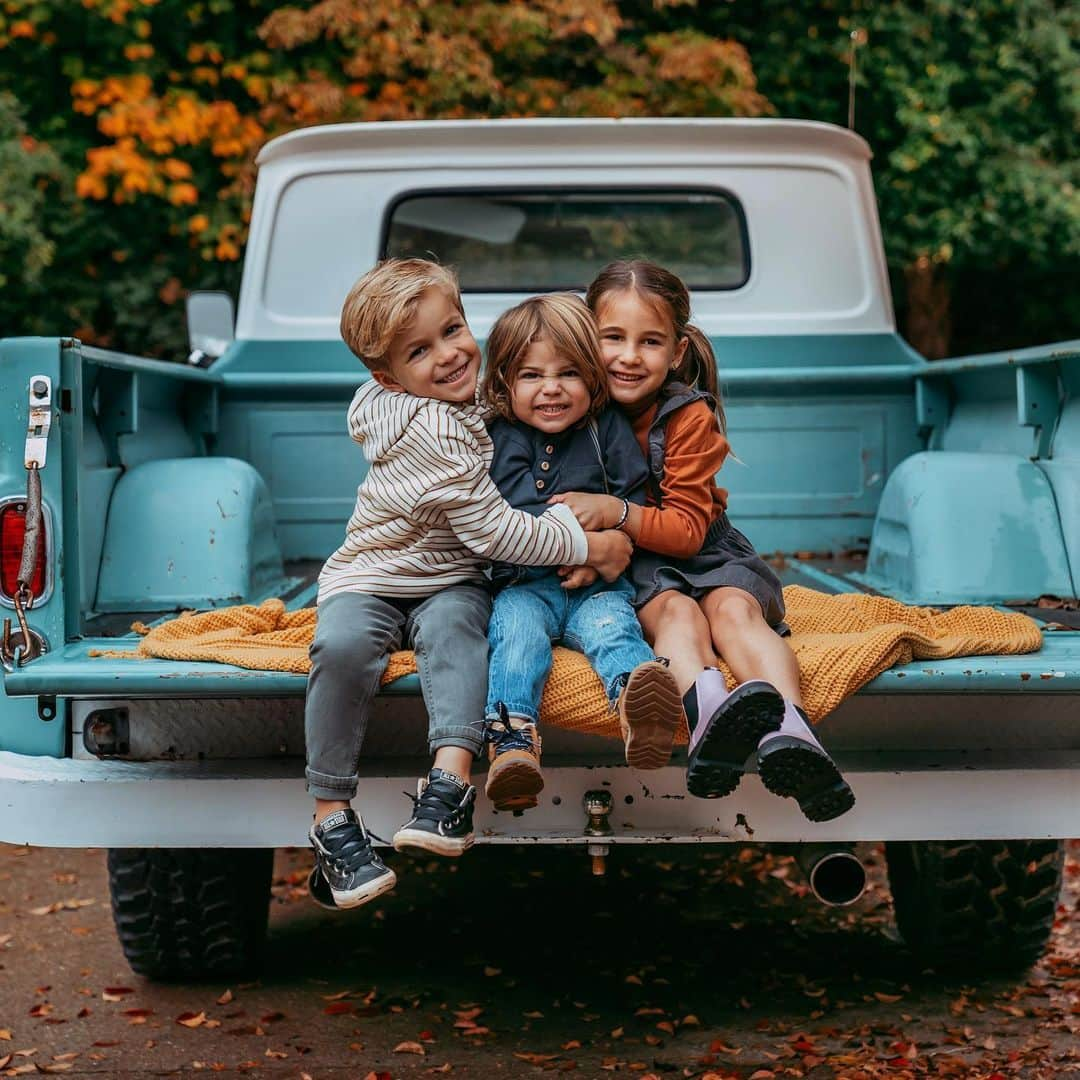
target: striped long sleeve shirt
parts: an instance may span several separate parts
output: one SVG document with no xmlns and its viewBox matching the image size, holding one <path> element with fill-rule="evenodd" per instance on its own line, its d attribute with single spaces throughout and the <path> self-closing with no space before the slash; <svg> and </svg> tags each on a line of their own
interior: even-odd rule
<svg viewBox="0 0 1080 1080">
<path fill-rule="evenodd" d="M 488 473 L 494 450 L 480 406 L 454 404 L 385 389 L 372 380 L 357 390 L 348 413 L 348 431 L 361 446 L 369 463 L 343 543 L 325 563 L 319 578 L 319 602 L 346 591 L 404 598 L 424 597 L 461 582 L 482 580 L 487 564 L 493 560 L 538 566 L 581 565 L 587 556 L 587 538 L 568 508 L 557 504 L 538 517 L 512 508 L 502 497 Z"/>
</svg>

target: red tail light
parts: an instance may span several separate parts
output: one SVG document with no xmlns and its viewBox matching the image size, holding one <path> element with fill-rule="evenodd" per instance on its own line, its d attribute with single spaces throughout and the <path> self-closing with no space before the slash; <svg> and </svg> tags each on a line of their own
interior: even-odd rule
<svg viewBox="0 0 1080 1080">
<path fill-rule="evenodd" d="M 25 530 L 26 504 L 21 498 L 0 501 L 0 592 L 8 600 L 13 598 L 17 590 L 17 581 L 22 555 Z M 33 576 L 30 586 L 34 596 L 39 597 L 45 593 L 47 574 L 47 555 L 46 530 L 43 526 L 40 534 Z"/>
</svg>

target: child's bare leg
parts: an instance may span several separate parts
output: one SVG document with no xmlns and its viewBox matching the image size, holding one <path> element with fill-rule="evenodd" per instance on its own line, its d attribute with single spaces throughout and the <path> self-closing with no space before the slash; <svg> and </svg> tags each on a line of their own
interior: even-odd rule
<svg viewBox="0 0 1080 1080">
<path fill-rule="evenodd" d="M 682 694 L 686 694 L 704 669 L 714 667 L 717 661 L 710 634 L 709 624 L 699 605 L 691 598 L 675 591 L 664 591 L 647 603 L 637 612 L 644 634 L 656 654 L 669 659 L 670 669 Z"/>
<path fill-rule="evenodd" d="M 320 824 L 327 816 L 335 811 L 349 809 L 351 803 L 347 800 L 333 800 L 315 799 L 315 807 L 314 820 L 316 824 Z"/>
<path fill-rule="evenodd" d="M 797 659 L 787 643 L 765 622 L 759 602 L 750 594 L 736 587 L 721 587 L 711 591 L 700 603 L 707 618 L 715 648 L 739 683 L 752 679 L 760 679 L 772 684 L 785 699 L 802 708 Z"/>
<path fill-rule="evenodd" d="M 470 780 L 470 773 L 474 755 L 471 750 L 453 746 L 442 746 L 436 750 L 434 758 L 433 767 L 455 774 L 468 784 Z"/>
</svg>

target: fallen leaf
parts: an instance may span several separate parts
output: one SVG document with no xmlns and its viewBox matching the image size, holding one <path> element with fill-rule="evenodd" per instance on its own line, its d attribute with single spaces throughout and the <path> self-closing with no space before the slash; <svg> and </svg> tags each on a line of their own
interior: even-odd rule
<svg viewBox="0 0 1080 1080">
<path fill-rule="evenodd" d="M 206 1015 L 204 1011 L 200 1011 L 199 1013 L 185 1012 L 176 1018 L 176 1023 L 189 1028 L 197 1028 L 203 1025 L 206 1021 Z"/>
<path fill-rule="evenodd" d="M 557 1059 L 560 1055 L 551 1053 L 514 1052 L 513 1057 L 531 1064 L 540 1064 Z"/>
<path fill-rule="evenodd" d="M 46 1002 L 35 1004 L 29 1011 L 29 1015 L 35 1018 L 39 1018 L 47 1016 L 53 1011 L 53 1006 Z"/>
<path fill-rule="evenodd" d="M 327 1005 L 323 1010 L 326 1015 L 340 1015 L 352 1013 L 354 1011 L 354 1007 L 350 1002 L 338 1001 Z"/>
<path fill-rule="evenodd" d="M 12 1034 L 10 1030 L 6 1029 L 0 1029 L 0 1040 L 9 1041 L 12 1039 Z"/>
<path fill-rule="evenodd" d="M 895 1003 L 902 1000 L 903 995 L 897 995 L 885 993 L 879 991 L 875 991 L 874 994 L 878 1001 L 885 1003 Z"/>
<path fill-rule="evenodd" d="M 36 915 L 46 915 L 56 913 L 65 910 L 76 910 L 93 905 L 96 901 L 91 898 L 87 899 L 72 899 L 57 901 L 45 906 L 30 909 L 30 913 Z"/>
<path fill-rule="evenodd" d="M 279 1059 L 284 1059 L 289 1056 L 286 1052 L 274 1050 L 270 1048 L 267 1048 L 264 1056 L 268 1058 Z"/>
<path fill-rule="evenodd" d="M 485 966 L 483 970 L 484 975 L 490 977 L 498 976 L 502 973 L 502 969 L 491 966 Z"/>
<path fill-rule="evenodd" d="M 233 1001 L 233 993 L 231 989 L 227 989 L 216 999 L 218 1005 L 226 1005 Z"/>
<path fill-rule="evenodd" d="M 427 1053 L 421 1043 L 414 1041 L 403 1041 L 393 1048 L 393 1053 L 409 1053 L 423 1056 Z"/>
<path fill-rule="evenodd" d="M 565 1051 L 580 1049 L 582 1045 L 579 1040 L 573 1039 L 561 1045 L 561 1049 Z"/>
</svg>

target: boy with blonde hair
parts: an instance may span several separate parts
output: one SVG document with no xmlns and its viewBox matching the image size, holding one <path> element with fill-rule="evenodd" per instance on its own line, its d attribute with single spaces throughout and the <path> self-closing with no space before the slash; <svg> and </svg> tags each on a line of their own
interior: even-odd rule
<svg viewBox="0 0 1080 1080">
<path fill-rule="evenodd" d="M 483 746 L 490 602 L 484 571 L 491 560 L 543 566 L 592 565 L 605 579 L 617 577 L 629 560 L 630 544 L 620 532 L 584 533 L 567 507 L 555 506 L 538 517 L 510 507 L 487 475 L 493 448 L 476 395 L 481 353 L 465 321 L 457 281 L 450 271 L 423 259 L 391 259 L 380 264 L 353 285 L 342 310 L 341 331 L 346 344 L 371 372 L 373 378 L 358 389 L 348 411 L 348 428 L 370 462 L 342 543 L 320 573 L 317 622 L 305 708 L 308 792 L 316 799 L 310 839 L 317 858 L 310 881 L 313 898 L 327 906 L 353 908 L 393 888 L 395 875 L 374 851 L 362 820 L 349 805 L 358 787 L 358 761 L 371 704 L 392 650 L 414 648 L 429 724 L 433 768 L 418 783 L 412 818 L 393 836 L 396 850 L 457 857 L 473 843 L 472 816 L 476 793 L 469 781 L 472 760 Z"/>
</svg>

